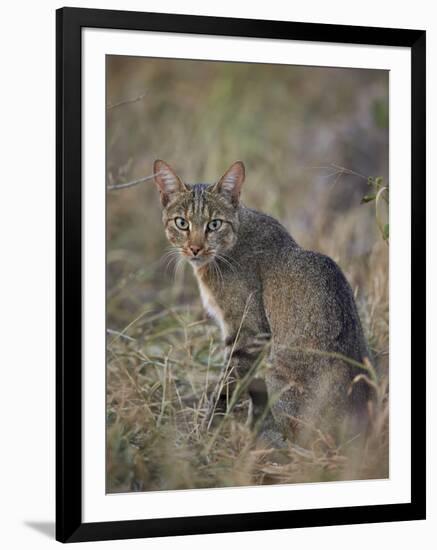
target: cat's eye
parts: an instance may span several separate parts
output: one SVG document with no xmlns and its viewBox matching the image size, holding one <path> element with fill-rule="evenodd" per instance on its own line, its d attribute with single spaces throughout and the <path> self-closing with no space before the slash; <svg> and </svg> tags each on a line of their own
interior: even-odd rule
<svg viewBox="0 0 437 550">
<path fill-rule="evenodd" d="M 174 219 L 174 220 L 176 227 L 180 229 L 185 231 L 188 230 L 189 226 L 189 224 L 185 219 L 181 217 L 178 217 Z"/>
<path fill-rule="evenodd" d="M 210 221 L 207 225 L 207 229 L 210 231 L 216 231 L 221 227 L 222 223 L 222 221 L 218 219 L 217 219 Z"/>
</svg>

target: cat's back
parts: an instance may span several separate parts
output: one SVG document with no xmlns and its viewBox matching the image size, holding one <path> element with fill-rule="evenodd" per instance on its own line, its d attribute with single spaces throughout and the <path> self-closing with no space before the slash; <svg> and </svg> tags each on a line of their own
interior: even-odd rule
<svg viewBox="0 0 437 550">
<path fill-rule="evenodd" d="M 352 290 L 340 267 L 329 257 L 319 253 L 299 248 L 294 248 L 282 251 L 276 259 L 264 264 L 262 271 L 263 298 L 270 324 L 279 341 L 293 341 L 310 348 L 340 353 L 360 361 L 368 354 L 367 348 Z"/>
<path fill-rule="evenodd" d="M 293 282 L 312 290 L 322 297 L 334 293 L 349 292 L 349 286 L 342 271 L 335 261 L 321 253 L 305 249 L 300 247 L 282 224 L 274 218 L 268 215 L 251 208 L 243 208 L 241 214 L 241 225 L 239 233 L 239 240 L 249 254 L 259 253 L 257 262 L 261 262 L 267 276 L 279 277 L 278 283 L 287 284 Z"/>
<path fill-rule="evenodd" d="M 257 261 L 265 275 L 279 278 L 278 283 L 289 284 L 291 278 L 295 282 L 324 294 L 324 290 L 341 291 L 341 287 L 348 284 L 339 266 L 329 257 L 321 253 L 301 248 L 296 242 L 285 227 L 275 218 L 251 208 L 243 208 L 241 212 L 241 224 L 239 232 L 239 254 L 244 249 L 245 253 L 252 256 L 256 255 Z"/>
<path fill-rule="evenodd" d="M 282 251 L 290 249 L 299 248 L 297 244 L 283 225 L 276 219 L 264 213 L 251 208 L 241 207 L 240 212 L 240 227 L 238 233 L 238 241 L 240 245 L 238 252 L 242 252 L 242 247 L 247 253 L 256 254 L 262 254 L 264 258 L 273 258 Z"/>
<path fill-rule="evenodd" d="M 299 336 L 309 343 L 333 346 L 358 358 L 365 350 L 361 327 L 351 288 L 341 269 L 334 260 L 323 254 L 302 248 L 296 243 L 284 226 L 272 217 L 252 209 L 244 208 L 241 217 L 242 242 L 245 243 L 244 254 L 255 262 L 263 291 L 263 298 L 271 324 L 277 335 L 288 338 L 292 330 L 294 337 Z"/>
</svg>

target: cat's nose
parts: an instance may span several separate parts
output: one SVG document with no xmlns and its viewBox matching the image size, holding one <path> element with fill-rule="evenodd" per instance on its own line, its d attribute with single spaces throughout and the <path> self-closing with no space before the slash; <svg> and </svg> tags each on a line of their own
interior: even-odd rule
<svg viewBox="0 0 437 550">
<path fill-rule="evenodd" d="M 200 252 L 201 248 L 200 246 L 193 245 L 189 245 L 191 246 L 189 247 L 194 256 L 198 256 L 196 255 Z"/>
</svg>

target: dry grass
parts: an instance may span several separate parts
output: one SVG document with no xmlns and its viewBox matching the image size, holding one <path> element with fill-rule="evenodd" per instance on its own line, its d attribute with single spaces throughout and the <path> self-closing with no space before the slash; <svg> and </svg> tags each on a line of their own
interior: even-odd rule
<svg viewBox="0 0 437 550">
<path fill-rule="evenodd" d="M 174 275 L 162 259 L 167 246 L 160 220 L 159 202 L 151 182 L 108 193 L 107 310 L 107 486 L 108 492 L 160 490 L 376 478 L 388 476 L 388 354 L 389 344 L 388 247 L 377 230 L 373 206 L 359 203 L 367 188 L 366 180 L 331 169 L 334 162 L 360 173 L 387 177 L 388 135 L 384 114 L 388 91 L 386 74 L 381 72 L 263 66 L 254 71 L 253 66 L 213 63 L 195 63 L 117 58 L 108 62 L 108 105 L 135 97 L 139 100 L 108 109 L 108 186 L 150 175 L 154 158 L 167 159 L 189 181 L 213 181 L 234 159 L 241 158 L 247 164 L 248 176 L 243 193 L 245 202 L 275 216 L 286 226 L 301 245 L 328 254 L 340 264 L 352 286 L 378 371 L 376 406 L 371 409 L 372 428 L 363 451 L 358 452 L 353 441 L 335 444 L 329 434 L 314 430 L 313 444 L 306 449 L 292 447 L 280 451 L 263 447 L 247 427 L 248 401 L 245 397 L 225 416 L 223 422 L 206 429 L 206 388 L 218 382 L 223 371 L 223 351 L 217 327 L 204 316 L 190 267 Z"/>
<path fill-rule="evenodd" d="M 151 490 L 212 487 L 387 477 L 388 435 L 387 342 L 388 334 L 386 294 L 379 277 L 375 275 L 370 295 L 360 301 L 363 321 L 379 365 L 378 394 L 381 402 L 372 412 L 373 427 L 364 453 L 355 454 L 353 445 L 335 446 L 331 437 L 315 430 L 312 447 L 305 450 L 293 448 L 281 452 L 258 445 L 246 424 L 249 403 L 247 399 L 238 404 L 225 418 L 222 424 L 206 430 L 207 389 L 211 384 L 218 383 L 223 369 L 222 348 L 218 329 L 205 318 L 198 303 L 175 306 L 174 288 L 161 293 L 159 303 L 143 305 L 143 310 L 125 330 L 108 334 L 108 383 L 107 387 L 108 459 L 108 491 Z M 384 249 L 379 247 L 368 261 L 374 261 L 378 254 L 386 255 Z M 187 272 L 184 277 L 192 276 Z"/>
</svg>

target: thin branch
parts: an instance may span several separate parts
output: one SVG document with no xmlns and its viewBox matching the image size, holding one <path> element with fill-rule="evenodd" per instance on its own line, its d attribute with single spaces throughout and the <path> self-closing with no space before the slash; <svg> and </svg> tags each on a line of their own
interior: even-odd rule
<svg viewBox="0 0 437 550">
<path fill-rule="evenodd" d="M 354 175 L 359 177 L 367 181 L 368 179 L 369 178 L 362 174 L 344 167 L 331 163 L 331 166 L 334 168 L 339 170 L 342 174 L 345 173 L 350 175 Z"/>
<path fill-rule="evenodd" d="M 112 104 L 107 105 L 107 110 L 111 110 L 127 104 L 129 104 L 137 102 L 145 98 L 148 92 L 134 98 L 129 99 L 120 101 Z"/>
<path fill-rule="evenodd" d="M 107 333 L 127 340 L 134 343 L 137 341 L 133 338 L 131 338 L 131 337 L 114 330 L 107 328 L 106 331 Z"/>
<path fill-rule="evenodd" d="M 129 182 L 120 184 L 116 184 L 107 186 L 107 190 L 114 190 L 128 188 L 139 184 L 146 181 L 156 178 L 154 177 L 158 175 L 162 172 L 158 172 L 158 173 Z"/>
<path fill-rule="evenodd" d="M 309 170 L 334 170 L 334 171 L 324 175 L 323 177 L 341 176 L 345 174 L 354 175 L 363 179 L 367 181 L 368 177 L 364 176 L 364 175 L 334 163 L 330 163 L 329 165 L 311 166 L 303 167 Z"/>
</svg>

